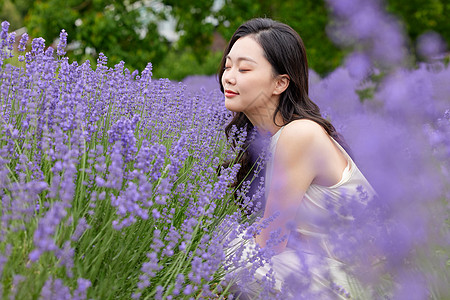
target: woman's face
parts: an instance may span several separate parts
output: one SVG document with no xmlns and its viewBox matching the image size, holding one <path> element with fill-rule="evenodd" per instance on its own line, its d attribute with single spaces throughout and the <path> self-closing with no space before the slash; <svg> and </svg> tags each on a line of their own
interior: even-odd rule
<svg viewBox="0 0 450 300">
<path fill-rule="evenodd" d="M 273 112 L 276 107 L 279 96 L 275 93 L 276 83 L 276 79 L 273 74 L 273 70 L 271 65 L 265 57 L 262 47 L 250 36 L 245 36 L 237 40 L 226 57 L 225 69 L 221 80 L 224 89 L 225 99 L 225 105 L 228 110 L 235 112 L 243 112 L 249 117 Z"/>
</svg>

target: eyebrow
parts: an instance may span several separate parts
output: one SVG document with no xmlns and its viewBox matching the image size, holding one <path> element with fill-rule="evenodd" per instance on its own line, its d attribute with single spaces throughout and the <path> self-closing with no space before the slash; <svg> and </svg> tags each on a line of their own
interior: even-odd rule
<svg viewBox="0 0 450 300">
<path fill-rule="evenodd" d="M 240 61 L 242 61 L 243 60 L 251 62 L 257 64 L 257 62 L 253 59 L 252 58 L 243 56 L 244 57 L 239 57 L 235 60 Z M 228 59 L 232 61 L 231 57 L 228 55 L 227 54 L 226 59 Z"/>
</svg>

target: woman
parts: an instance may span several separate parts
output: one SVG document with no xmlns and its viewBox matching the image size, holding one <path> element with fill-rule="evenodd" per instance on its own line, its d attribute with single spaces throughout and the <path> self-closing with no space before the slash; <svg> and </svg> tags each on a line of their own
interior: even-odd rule
<svg viewBox="0 0 450 300">
<path fill-rule="evenodd" d="M 301 295 L 334 298 L 349 298 L 351 287 L 346 273 L 341 270 L 343 263 L 336 258 L 328 235 L 327 220 L 331 220 L 342 205 L 363 195 L 367 198 L 374 195 L 374 191 L 345 150 L 343 141 L 330 122 L 323 118 L 317 105 L 308 98 L 308 69 L 305 48 L 299 35 L 290 26 L 268 19 L 252 19 L 239 27 L 229 42 L 221 62 L 220 81 L 226 108 L 236 114 L 225 130 L 228 137 L 234 126 L 248 130 L 255 128 L 261 133 L 270 135 L 270 149 L 273 154 L 266 167 L 266 200 L 263 219 L 273 219 L 267 226 L 263 227 L 255 239 L 245 246 L 249 249 L 256 246 L 272 249 L 275 253 L 270 264 L 257 268 L 254 282 L 247 282 L 243 297 L 258 298 L 262 295 L 264 277 L 271 273 L 275 281 L 275 289 L 268 297 L 273 297 L 278 292 L 284 292 L 287 296 L 297 298 Z M 245 152 L 240 162 L 242 166 L 236 179 L 240 182 L 251 167 L 250 154 Z M 285 285 L 291 280 L 298 288 Z M 239 237 L 232 247 L 239 247 Z M 343 221 L 350 216 L 339 216 Z M 305 274 L 305 266 L 309 267 Z"/>
</svg>

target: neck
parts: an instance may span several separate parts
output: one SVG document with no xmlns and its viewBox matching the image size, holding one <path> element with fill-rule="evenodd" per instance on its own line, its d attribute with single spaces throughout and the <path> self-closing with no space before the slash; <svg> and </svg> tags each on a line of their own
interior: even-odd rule
<svg viewBox="0 0 450 300">
<path fill-rule="evenodd" d="M 281 112 L 278 112 L 275 118 L 275 124 L 274 122 L 273 115 L 274 111 L 271 112 L 266 115 L 260 114 L 261 115 L 256 115 L 246 114 L 247 117 L 253 125 L 258 131 L 260 133 L 264 135 L 265 134 L 270 133 L 271 136 L 275 134 L 280 128 L 280 126 L 286 125 L 285 124 L 285 123 L 280 113 Z"/>
</svg>

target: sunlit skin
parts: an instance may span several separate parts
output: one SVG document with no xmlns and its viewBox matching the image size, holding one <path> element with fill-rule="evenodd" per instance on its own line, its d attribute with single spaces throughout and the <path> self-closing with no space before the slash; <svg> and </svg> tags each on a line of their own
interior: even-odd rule
<svg viewBox="0 0 450 300">
<path fill-rule="evenodd" d="M 281 230 L 281 236 L 288 236 L 290 232 L 286 225 L 289 221 L 294 219 L 302 198 L 310 185 L 315 184 L 330 186 L 340 181 L 344 170 L 347 165 L 347 161 L 344 155 L 332 141 L 330 137 L 321 126 L 310 120 L 303 119 L 293 121 L 286 125 L 280 135 L 274 157 L 273 174 L 264 212 L 264 220 L 279 211 L 280 215 L 256 236 L 255 240 L 263 248 L 266 244 L 272 231 Z M 231 111 L 244 113 L 258 130 L 274 134 L 281 128 L 273 122 L 273 115 L 282 93 L 289 85 L 289 75 L 274 75 L 272 67 L 264 55 L 262 48 L 250 35 L 237 40 L 228 54 L 222 79 L 225 95 L 225 106 Z M 275 246 L 274 250 L 278 253 L 284 250 L 287 244 L 287 238 L 281 243 Z M 277 124 L 285 125 L 279 112 L 276 117 Z"/>
</svg>

